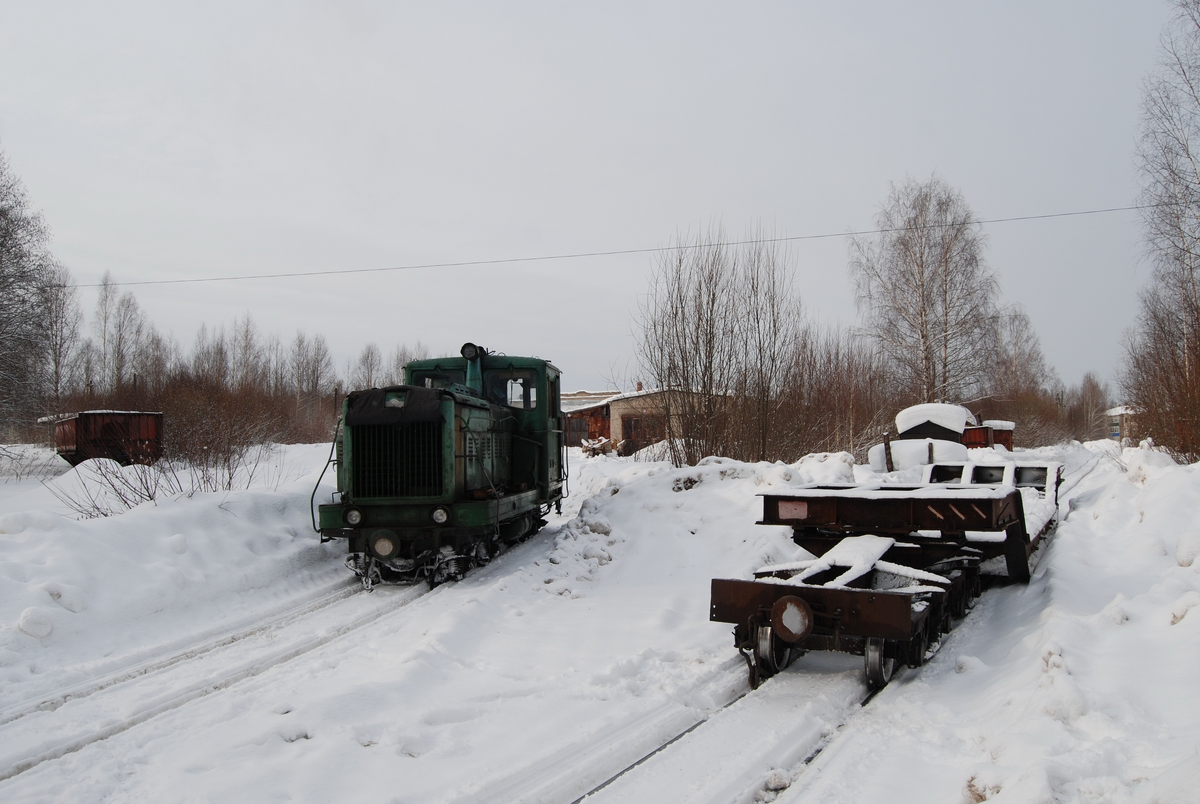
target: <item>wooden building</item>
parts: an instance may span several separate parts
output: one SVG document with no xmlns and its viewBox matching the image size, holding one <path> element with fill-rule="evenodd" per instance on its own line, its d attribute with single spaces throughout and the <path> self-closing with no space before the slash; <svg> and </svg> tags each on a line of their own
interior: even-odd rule
<svg viewBox="0 0 1200 804">
<path fill-rule="evenodd" d="M 643 391 L 639 386 L 637 391 L 626 393 L 597 393 L 584 391 L 563 394 L 561 398 L 566 424 L 566 445 L 572 447 L 578 447 L 584 439 L 593 441 L 606 437 L 621 454 L 629 454 L 666 438 L 666 430 L 661 410 L 662 390 Z"/>
</svg>

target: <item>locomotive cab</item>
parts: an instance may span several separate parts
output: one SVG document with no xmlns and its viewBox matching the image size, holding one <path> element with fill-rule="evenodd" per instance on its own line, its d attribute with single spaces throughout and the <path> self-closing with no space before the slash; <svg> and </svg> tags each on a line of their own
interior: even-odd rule
<svg viewBox="0 0 1200 804">
<path fill-rule="evenodd" d="M 496 355 L 472 344 L 465 344 L 460 357 L 413 361 L 405 367 L 405 385 L 355 391 L 345 398 L 336 444 L 337 490 L 333 502 L 319 506 L 319 527 L 323 541 L 346 538 L 349 552 L 347 563 L 369 588 L 379 581 L 436 583 L 461 576 L 469 568 L 489 560 L 502 547 L 536 532 L 552 505 L 561 507 L 565 475 L 558 369 L 544 359 Z"/>
</svg>

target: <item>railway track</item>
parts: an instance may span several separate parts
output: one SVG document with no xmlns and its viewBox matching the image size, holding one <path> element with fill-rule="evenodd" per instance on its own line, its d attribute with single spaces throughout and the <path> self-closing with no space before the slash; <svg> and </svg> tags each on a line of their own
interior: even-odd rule
<svg viewBox="0 0 1200 804">
<path fill-rule="evenodd" d="M 658 752 L 704 723 L 712 713 L 683 702 L 679 698 L 710 701 L 722 708 L 744 696 L 749 690 L 741 657 L 734 657 L 718 666 L 695 684 L 691 690 L 630 717 L 609 724 L 497 779 L 489 779 L 485 785 L 469 786 L 451 795 L 447 800 L 456 804 L 507 804 L 511 802 L 555 804 L 581 800 L 613 778 Z"/>
<path fill-rule="evenodd" d="M 255 636 L 262 635 L 357 593 L 362 589 L 356 579 L 347 579 L 324 587 L 320 592 L 263 619 L 258 617 L 248 624 L 206 635 L 180 646 L 176 645 L 158 649 L 149 657 L 134 660 L 87 681 L 32 696 L 27 700 L 0 709 L 0 727 L 40 711 L 54 710 L 71 700 L 77 700 L 128 681 L 155 673 L 184 661 L 197 658 L 207 653 Z"/>
<path fill-rule="evenodd" d="M 880 692 L 892 694 L 922 671 L 903 669 L 884 690 L 869 691 L 862 679 L 860 658 L 817 653 L 809 654 L 750 694 L 745 692 L 640 757 L 570 804 L 606 804 L 612 802 L 671 800 L 688 804 L 751 804 L 773 789 L 782 789 L 800 781 L 830 745 L 850 738 L 859 715 Z M 1060 489 L 1063 519 L 1070 512 L 1073 493 L 1103 459 L 1099 455 L 1072 471 Z M 930 653 L 937 651 L 952 634 L 946 634 Z"/>
<path fill-rule="evenodd" d="M 776 775 L 813 759 L 872 697 L 862 678 L 860 658 L 810 653 L 792 668 L 772 678 L 757 689 L 717 711 L 682 738 L 662 747 L 576 800 L 573 804 L 602 804 L 633 801 L 672 801 L 690 804 L 728 804 L 753 801 Z"/>
<path fill-rule="evenodd" d="M 234 631 L 96 680 L 6 709 L 0 731 L 3 746 L 12 747 L 0 754 L 0 782 L 128 730 L 156 716 L 223 689 L 292 660 L 362 628 L 429 593 L 428 586 L 380 588 L 371 595 L 357 594 L 361 587 L 356 581 L 247 628 Z"/>
<path fill-rule="evenodd" d="M 812 652 L 750 694 L 741 660 L 734 658 L 694 691 L 717 704 L 707 711 L 666 703 L 627 721 L 616 724 L 578 744 L 569 745 L 468 795 L 449 797 L 451 802 L 537 802 L 547 804 L 602 804 L 632 801 L 676 801 L 691 804 L 751 803 L 775 787 L 791 785 L 830 746 L 850 738 L 854 725 L 878 694 L 893 695 L 922 671 L 903 669 L 885 690 L 869 691 L 864 681 L 860 657 Z M 1098 456 L 1073 470 L 1061 488 L 1064 516 L 1069 497 L 1101 460 Z M 954 635 L 948 633 L 929 651 L 932 656 Z"/>
</svg>

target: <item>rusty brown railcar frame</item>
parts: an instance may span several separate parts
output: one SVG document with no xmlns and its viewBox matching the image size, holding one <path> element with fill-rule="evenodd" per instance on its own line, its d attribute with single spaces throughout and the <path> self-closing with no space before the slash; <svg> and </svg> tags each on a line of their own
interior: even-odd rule
<svg viewBox="0 0 1200 804">
<path fill-rule="evenodd" d="M 1028 582 L 1028 559 L 1043 534 L 1030 538 L 1025 526 L 1024 508 L 1020 492 L 1016 488 L 999 497 L 994 487 L 942 485 L 931 492 L 929 486 L 900 486 L 871 489 L 868 497 L 859 486 L 823 486 L 812 488 L 813 493 L 763 494 L 764 514 L 759 524 L 792 526 L 794 542 L 819 557 L 846 536 L 867 534 L 888 535 L 897 538 L 897 543 L 886 556 L 886 560 L 921 569 L 961 553 L 965 546 L 978 550 L 981 560 L 1004 556 L 1013 581 Z M 967 531 L 1006 533 L 1004 541 L 974 541 L 967 539 Z"/>
<path fill-rule="evenodd" d="M 770 624 L 771 610 L 782 597 L 798 597 L 810 607 L 815 621 L 811 634 L 795 647 L 805 650 L 833 650 L 862 655 L 868 639 L 884 639 L 886 657 L 917 667 L 923 662 L 926 646 L 965 614 L 970 600 L 980 593 L 979 564 L 982 559 L 1004 556 L 1013 581 L 1028 582 L 1028 558 L 1041 533 L 1032 542 L 1026 529 L 1022 499 L 1017 489 L 999 495 L 994 487 L 968 486 L 899 486 L 873 490 L 855 486 L 822 486 L 796 492 L 763 495 L 764 513 L 760 524 L 791 526 L 795 543 L 819 557 L 845 537 L 865 534 L 888 535 L 898 539 L 881 560 L 936 573 L 946 579 L 944 591 L 929 585 L 912 591 L 871 589 L 875 569 L 855 581 L 851 587 L 827 587 L 815 584 L 792 584 L 773 579 L 713 579 L 711 588 L 710 621 L 735 624 L 735 642 L 750 666 L 752 683 L 757 684 L 760 671 L 751 657 L 757 627 Z M 1004 541 L 967 541 L 966 531 L 1005 532 Z M 787 580 L 791 571 L 763 573 Z"/>
<path fill-rule="evenodd" d="M 79 412 L 59 419 L 55 424 L 56 452 L 74 466 L 93 458 L 108 458 L 123 464 L 152 464 L 162 457 L 163 413 L 157 412 L 100 410 Z"/>
</svg>

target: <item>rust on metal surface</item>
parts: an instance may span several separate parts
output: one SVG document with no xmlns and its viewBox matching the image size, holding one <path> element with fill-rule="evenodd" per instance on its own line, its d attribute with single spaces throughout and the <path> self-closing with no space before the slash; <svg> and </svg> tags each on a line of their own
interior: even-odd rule
<svg viewBox="0 0 1200 804">
<path fill-rule="evenodd" d="M 710 621 L 745 624 L 751 616 L 764 612 L 769 613 L 780 598 L 790 596 L 802 599 L 813 613 L 815 633 L 837 633 L 855 636 L 876 636 L 897 640 L 911 639 L 914 624 L 912 592 L 818 587 L 729 579 L 712 579 Z"/>
<path fill-rule="evenodd" d="M 955 502 L 968 503 L 974 516 L 955 510 L 961 521 L 961 530 L 1000 531 L 1019 520 L 1020 496 L 1016 490 L 998 498 L 993 488 L 965 486 L 957 489 L 958 495 L 949 498 L 940 488 L 931 494 L 919 487 L 903 486 L 873 490 L 877 496 L 830 496 L 829 491 L 851 491 L 854 487 L 823 486 L 814 488 L 814 494 L 806 495 L 804 491 L 764 495 L 764 512 L 761 524 L 775 524 L 822 528 L 843 533 L 905 534 L 920 530 L 942 530 L 941 524 Z"/>
<path fill-rule="evenodd" d="M 961 443 L 969 448 L 982 448 L 994 446 L 997 433 L 989 426 L 966 426 L 961 437 Z"/>
<path fill-rule="evenodd" d="M 792 526 L 794 543 L 820 557 L 845 536 L 866 534 L 891 535 L 898 541 L 886 556 L 887 560 L 918 568 L 961 554 L 968 543 L 984 559 L 1005 555 L 1006 541 L 1030 542 L 1025 530 L 1023 501 L 1017 489 L 998 497 L 993 487 L 957 486 L 955 496 L 947 497 L 944 490 L 949 487 L 898 486 L 873 490 L 873 496 L 854 494 L 856 487 L 822 486 L 807 490 L 763 495 L 764 512 L 760 523 Z M 1004 541 L 968 541 L 966 531 L 1006 533 Z"/>
<path fill-rule="evenodd" d="M 793 595 L 786 595 L 777 599 L 772 607 L 770 620 L 773 628 L 787 643 L 799 643 L 804 641 L 812 631 L 814 624 L 814 617 L 812 609 L 804 599 Z"/>
<path fill-rule="evenodd" d="M 114 460 L 124 465 L 135 464 L 150 464 L 162 457 L 163 414 L 158 412 L 120 411 L 84 411 L 58 420 L 55 424 L 56 451 L 73 466 L 92 458 L 105 458 Z"/>
</svg>

